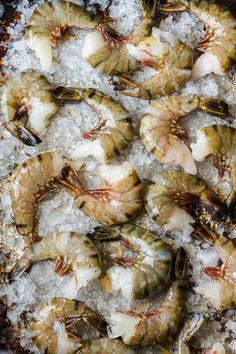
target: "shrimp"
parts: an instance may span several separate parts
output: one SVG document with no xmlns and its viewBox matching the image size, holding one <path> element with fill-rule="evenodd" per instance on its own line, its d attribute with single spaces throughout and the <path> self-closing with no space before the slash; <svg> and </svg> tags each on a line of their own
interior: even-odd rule
<svg viewBox="0 0 236 354">
<path fill-rule="evenodd" d="M 205 25 L 205 35 L 199 43 L 197 49 L 203 54 L 198 58 L 194 64 L 192 72 L 192 78 L 196 80 L 210 73 L 214 73 L 220 75 L 225 75 L 232 66 L 236 60 L 236 52 L 235 48 L 236 44 L 236 20 L 231 12 L 227 9 L 216 3 L 205 0 L 191 0 L 187 1 L 187 6 L 184 2 L 177 0 L 167 0 L 167 4 L 159 7 L 162 11 L 166 12 L 185 11 L 185 10 L 190 11 L 200 19 Z"/>
<path fill-rule="evenodd" d="M 96 112 L 99 118 L 99 122 L 97 126 L 89 131 L 82 134 L 82 136 L 86 141 L 78 143 L 78 145 L 75 149 L 72 155 L 73 159 L 85 158 L 91 155 L 95 156 L 100 162 L 105 163 L 116 157 L 118 155 L 124 152 L 129 143 L 133 140 L 134 136 L 133 125 L 129 113 L 119 102 L 108 96 L 94 89 L 87 89 L 67 88 L 59 87 L 54 92 L 55 95 L 60 102 L 85 102 L 90 108 Z"/>
<path fill-rule="evenodd" d="M 213 246 L 221 257 L 221 265 L 218 267 L 206 267 L 203 272 L 210 277 L 206 280 L 201 279 L 200 284 L 195 288 L 196 292 L 204 296 L 212 306 L 213 306 L 218 310 L 223 310 L 231 308 L 235 308 L 236 304 L 236 280 L 235 276 L 236 272 L 236 246 L 235 241 L 222 235 L 220 236 L 216 235 L 214 241 L 208 240 L 209 243 L 213 244 Z"/>
<path fill-rule="evenodd" d="M 141 0 L 141 5 L 143 14 L 143 18 L 132 34 L 127 37 L 119 36 L 113 29 L 106 28 L 102 25 L 98 26 L 96 31 L 90 32 L 85 38 L 82 53 L 83 58 L 94 68 L 102 74 L 111 75 L 118 73 L 127 73 L 132 71 L 140 66 L 140 62 L 135 57 L 128 52 L 127 43 L 137 45 L 142 40 L 150 35 L 151 29 L 155 22 L 156 10 L 158 0 L 153 0 L 149 1 L 145 0 Z"/>
<path fill-rule="evenodd" d="M 32 264 L 42 261 L 50 261 L 55 262 L 55 271 L 59 276 L 63 276 L 73 274 L 75 279 L 76 289 L 83 287 L 90 281 L 98 278 L 101 272 L 101 264 L 99 252 L 91 240 L 87 237 L 75 232 L 65 232 L 63 233 L 56 233 L 44 238 L 38 242 L 25 249 L 23 256 L 18 261 L 10 272 L 9 279 L 11 281 L 28 269 L 29 269 Z"/>
<path fill-rule="evenodd" d="M 51 178 L 57 176 L 60 172 L 64 164 L 63 160 L 57 152 L 46 152 L 33 157 L 18 165 L 13 173 L 13 182 L 11 190 L 11 200 L 14 217 L 15 225 L 19 234 L 23 236 L 26 244 L 33 243 L 38 239 L 36 223 L 36 211 L 37 197 L 41 187 L 51 180 Z"/>
<path fill-rule="evenodd" d="M 155 102 L 150 105 L 141 121 L 140 131 L 140 135 L 143 142 L 148 151 L 152 153 L 160 162 L 175 166 L 181 166 L 186 173 L 196 174 L 197 171 L 195 163 L 190 150 L 185 143 L 188 138 L 187 131 L 179 125 L 179 119 L 197 110 L 201 110 L 205 112 L 223 117 L 227 116 L 228 110 L 227 105 L 217 99 L 195 96 L 191 98 L 181 95 L 179 96 L 167 96 Z"/>
<path fill-rule="evenodd" d="M 108 269 L 106 273 L 111 285 L 113 291 L 116 292 L 120 289 L 123 296 L 128 299 L 141 298 L 146 297 L 153 293 L 153 291 L 163 289 L 167 284 L 170 278 L 171 264 L 172 258 L 170 250 L 167 244 L 162 240 L 157 238 L 155 234 L 138 226 L 126 223 L 126 224 L 119 226 L 113 226 L 106 230 L 102 230 L 96 229 L 94 239 L 105 241 L 109 238 L 113 239 L 118 237 L 127 249 L 133 252 L 133 257 L 127 257 L 123 256 L 114 257 L 115 265 Z"/>
<path fill-rule="evenodd" d="M 186 257 L 185 251 L 182 249 L 179 256 L 184 265 L 180 264 L 178 269 L 176 269 L 176 279 L 172 285 L 166 298 L 160 307 L 152 309 L 147 312 L 137 312 L 132 310 L 124 311 L 119 311 L 111 315 L 111 322 L 110 326 L 111 336 L 113 338 L 121 336 L 124 343 L 128 345 L 138 345 L 145 346 L 159 344 L 164 347 L 169 347 L 175 340 L 184 322 L 187 315 L 187 308 L 186 304 L 189 288 L 189 282 L 186 278 L 186 269 L 181 269 L 181 267 L 186 267 L 185 263 Z"/>
<path fill-rule="evenodd" d="M 130 76 L 120 75 L 114 76 L 111 83 L 117 92 L 124 95 L 136 97 L 147 100 L 170 94 L 179 90 L 190 78 L 193 64 L 193 50 L 178 39 L 174 34 L 155 28 L 153 28 L 152 35 L 143 41 L 136 47 L 131 45 L 129 47 L 130 52 L 143 63 L 142 67 L 147 66 L 151 67 L 153 72 L 152 76 L 148 78 L 144 81 L 139 83 L 130 78 Z"/>
<path fill-rule="evenodd" d="M 125 345 L 122 341 L 114 339 L 102 338 L 100 339 L 93 339 L 83 342 L 81 348 L 74 354 L 127 354 L 135 354 L 134 350 Z"/>
<path fill-rule="evenodd" d="M 208 158 L 211 158 L 213 165 L 218 169 L 219 177 L 223 178 L 226 171 L 228 171 L 231 177 L 232 184 L 232 188 L 235 193 L 236 189 L 236 129 L 228 126 L 216 125 L 205 127 L 197 131 L 197 138 L 196 143 L 192 143 L 191 146 L 193 157 L 197 161 L 201 161 Z"/>
<path fill-rule="evenodd" d="M 59 106 L 52 94 L 52 86 L 42 74 L 35 72 L 23 72 L 20 76 L 8 79 L 5 85 L 0 88 L 0 122 L 17 138 L 27 145 L 34 146 L 40 143 L 41 141 L 40 137 L 44 134 L 50 118 L 57 112 Z"/>
<path fill-rule="evenodd" d="M 65 165 L 61 172 L 61 176 L 52 181 L 53 185 L 61 187 L 73 197 L 76 204 L 82 212 L 101 224 L 108 225 L 123 223 L 134 217 L 142 209 L 143 203 L 143 191 L 144 187 L 132 165 L 128 162 L 124 162 L 123 164 L 115 166 L 107 165 L 102 165 L 97 169 L 102 181 L 100 189 L 92 190 L 87 190 L 81 183 L 78 175 L 71 166 Z M 51 188 L 51 184 L 45 186 L 45 194 L 48 187 Z"/>
<path fill-rule="evenodd" d="M 145 207 L 149 215 L 162 227 L 167 231 L 180 231 L 189 236 L 192 232 L 207 233 L 207 229 L 214 231 L 221 227 L 228 228 L 231 222 L 228 213 L 228 209 L 226 205 L 221 199 L 213 190 L 209 189 L 204 181 L 197 177 L 180 171 L 164 171 L 157 176 L 157 183 L 152 184 L 148 187 L 145 199 Z M 201 225 L 205 229 L 201 230 Z"/>
<path fill-rule="evenodd" d="M 41 66 L 44 71 L 48 71 L 50 69 L 52 62 L 52 49 L 57 48 L 62 40 L 65 33 L 68 28 L 75 27 L 81 29 L 95 29 L 99 24 L 99 22 L 95 15 L 86 11 L 84 8 L 70 2 L 61 0 L 53 0 L 49 2 L 39 5 L 33 13 L 27 25 L 24 38 L 29 48 L 34 51 L 37 57 L 39 58 Z"/>
<path fill-rule="evenodd" d="M 81 341 L 87 339 L 92 335 L 93 339 L 98 333 L 105 337 L 107 332 L 106 328 L 107 324 L 102 317 L 91 309 L 84 303 L 77 300 L 70 300 L 62 298 L 54 298 L 38 306 L 34 309 L 28 330 L 36 346 L 47 354 L 71 354 L 80 347 Z"/>
</svg>

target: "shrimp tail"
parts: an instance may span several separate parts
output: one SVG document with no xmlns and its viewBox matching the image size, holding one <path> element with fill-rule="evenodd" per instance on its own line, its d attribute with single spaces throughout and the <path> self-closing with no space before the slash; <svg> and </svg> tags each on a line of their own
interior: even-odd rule
<svg viewBox="0 0 236 354">
<path fill-rule="evenodd" d="M 172 278 L 174 278 L 174 280 L 184 279 L 186 277 L 186 273 L 188 266 L 189 263 L 186 252 L 183 247 L 180 247 L 173 258 L 172 265 L 173 263 L 173 271 L 171 271 L 175 274 L 172 274 Z"/>
<path fill-rule="evenodd" d="M 84 90 L 83 90 L 76 88 L 68 88 L 60 86 L 53 91 L 53 94 L 60 103 L 80 103 L 83 99 L 84 94 Z"/>
<path fill-rule="evenodd" d="M 189 351 L 185 351 L 186 346 L 186 342 L 188 342 L 192 337 L 199 329 L 202 325 L 204 321 L 205 320 L 203 315 L 199 314 L 194 314 L 193 317 L 186 321 L 179 335 L 178 340 L 178 349 L 177 353 L 180 354 L 182 354 Z"/>
<path fill-rule="evenodd" d="M 110 227 L 110 228 L 101 227 L 97 227 L 93 233 L 89 235 L 93 240 L 105 241 L 109 241 L 120 238 L 120 236 L 119 232 L 117 232 L 115 228 Z"/>
<path fill-rule="evenodd" d="M 42 142 L 42 140 L 36 135 L 27 128 L 20 122 L 16 120 L 12 120 L 14 121 L 10 121 L 4 124 L 5 128 L 16 138 L 23 143 L 28 146 L 36 146 Z"/>
<path fill-rule="evenodd" d="M 171 13 L 182 12 L 188 10 L 188 4 L 186 1 L 174 0 L 166 0 L 164 3 L 159 5 L 159 10 L 162 12 L 167 13 Z"/>
<path fill-rule="evenodd" d="M 8 274 L 8 278 L 10 283 L 14 281 L 17 278 L 23 274 L 31 265 L 31 264 L 30 260 L 26 257 L 22 257 L 14 266 L 10 271 Z"/>
<path fill-rule="evenodd" d="M 115 75 L 111 81 L 110 79 L 110 83 L 113 87 L 115 91 L 121 94 L 134 97 L 139 97 L 139 84 L 131 80 L 125 76 L 123 75 Z"/>
<path fill-rule="evenodd" d="M 82 193 L 80 192 L 84 192 L 80 181 L 78 176 L 77 172 L 73 170 L 73 168 L 69 165 L 67 164 L 66 163 L 61 172 L 61 176 L 55 180 L 57 184 L 69 192 L 72 192 L 73 196 L 75 194 L 77 195 Z"/>
<path fill-rule="evenodd" d="M 195 225 L 194 228 L 194 230 L 192 234 L 194 237 L 201 241 L 206 242 L 211 245 L 213 245 L 218 236 L 217 236 L 216 232 L 213 231 L 204 227 L 201 225 Z"/>
<path fill-rule="evenodd" d="M 221 100 L 216 98 L 217 99 L 203 97 L 200 101 L 200 109 L 208 113 L 209 114 L 217 116 L 224 118 L 229 116 L 229 109 L 228 104 Z"/>
<path fill-rule="evenodd" d="M 146 17 L 155 18 L 157 14 L 158 4 L 159 6 L 159 0 L 141 0 L 141 8 L 143 13 L 143 17 Z"/>
</svg>

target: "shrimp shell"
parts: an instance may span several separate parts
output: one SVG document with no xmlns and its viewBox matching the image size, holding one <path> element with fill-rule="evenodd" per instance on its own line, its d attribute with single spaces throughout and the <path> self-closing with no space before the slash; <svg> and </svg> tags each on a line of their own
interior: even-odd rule
<svg viewBox="0 0 236 354">
<path fill-rule="evenodd" d="M 28 46 L 31 50 L 35 51 L 35 54 L 39 57 L 41 66 L 43 70 L 47 71 L 50 69 L 52 62 L 52 48 L 58 47 L 60 42 L 63 38 L 64 33 L 68 28 L 75 27 L 81 29 L 94 29 L 98 26 L 99 22 L 96 17 L 96 16 L 90 13 L 83 8 L 69 1 L 57 0 L 52 0 L 52 1 L 39 5 L 33 13 L 27 25 L 25 35 L 25 39 Z"/>
<path fill-rule="evenodd" d="M 63 233 L 56 233 L 46 237 L 40 241 L 32 245 L 25 250 L 23 255 L 12 269 L 9 277 L 11 281 L 17 276 L 21 274 L 35 263 L 43 261 L 51 261 L 55 263 L 55 271 L 59 276 L 72 275 L 75 277 L 75 286 L 76 290 L 86 285 L 90 281 L 99 277 L 101 270 L 101 262 L 99 252 L 91 240 L 87 237 L 74 232 Z"/>
<path fill-rule="evenodd" d="M 36 213 L 37 195 L 42 187 L 50 181 L 51 179 L 59 174 L 64 164 L 63 160 L 57 152 L 47 152 L 35 156 L 18 165 L 13 173 L 13 180 L 11 192 L 11 200 L 14 217 L 15 225 L 19 234 L 23 236 L 26 244 L 35 242 L 38 238 L 36 220 Z"/>
</svg>

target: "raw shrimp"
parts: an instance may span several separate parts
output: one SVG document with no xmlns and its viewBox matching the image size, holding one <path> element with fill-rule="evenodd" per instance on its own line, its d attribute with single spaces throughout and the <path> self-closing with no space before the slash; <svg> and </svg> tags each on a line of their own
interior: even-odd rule
<svg viewBox="0 0 236 354">
<path fill-rule="evenodd" d="M 11 190 L 11 197 L 12 207 L 14 215 L 14 219 L 17 230 L 24 238 L 25 243 L 28 244 L 34 242 L 38 239 L 37 231 L 36 214 L 37 195 L 40 191 L 40 188 L 49 182 L 51 179 L 59 174 L 64 164 L 63 160 L 57 152 L 46 152 L 33 157 L 27 160 L 23 163 L 17 166 L 15 171 L 13 173 L 13 182 Z"/>
<path fill-rule="evenodd" d="M 151 36 L 142 42 L 136 47 L 131 45 L 128 47 L 130 52 L 138 59 L 141 61 L 142 65 L 151 67 L 153 72 L 151 76 L 144 81 L 139 83 L 133 81 L 130 77 L 119 75 L 114 76 L 111 82 L 118 93 L 129 96 L 138 97 L 142 99 L 153 99 L 161 96 L 168 95 L 179 90 L 190 78 L 193 64 L 193 50 L 178 39 L 174 34 L 155 28 L 153 28 Z"/>
<path fill-rule="evenodd" d="M 134 217 L 142 209 L 143 203 L 143 184 L 139 179 L 137 173 L 129 162 L 124 162 L 123 164 L 115 166 L 107 165 L 102 165 L 97 169 L 102 181 L 100 189 L 92 190 L 86 190 L 84 186 L 81 183 L 78 174 L 67 164 L 62 170 L 61 177 L 55 178 L 52 182 L 53 185 L 60 186 L 71 195 L 73 196 L 76 204 L 83 213 L 102 224 L 109 225 L 123 223 Z M 51 188 L 50 184 L 44 189 Z"/>
<path fill-rule="evenodd" d="M 59 276 L 63 276 L 73 274 L 75 281 L 76 290 L 86 285 L 90 281 L 99 277 L 101 270 L 101 264 L 99 252 L 91 240 L 87 237 L 75 232 L 66 232 L 62 233 L 56 233 L 44 238 L 38 242 L 25 249 L 23 256 L 20 259 L 15 265 L 11 271 L 9 277 L 11 281 L 28 269 L 34 263 L 42 261 L 53 261 L 55 264 L 55 271 Z"/>
<path fill-rule="evenodd" d="M 218 99 L 204 97 L 194 96 L 191 98 L 181 95 L 179 96 L 167 96 L 153 103 L 148 107 L 144 116 L 141 121 L 140 131 L 140 135 L 143 142 L 148 151 L 152 153 L 160 162 L 175 166 L 181 166 L 187 173 L 196 174 L 197 170 L 190 150 L 186 144 L 188 137 L 187 131 L 179 125 L 179 119 L 194 111 L 199 110 L 222 117 L 228 116 L 227 105 Z"/>
<path fill-rule="evenodd" d="M 59 87 L 54 92 L 55 95 L 60 102 L 78 103 L 82 101 L 86 103 L 90 108 L 96 112 L 99 118 L 99 122 L 97 126 L 89 131 L 82 134 L 82 137 L 88 141 L 80 142 L 73 152 L 72 157 L 74 159 L 86 158 L 88 156 L 93 155 L 99 160 L 104 163 L 109 161 L 118 155 L 123 153 L 129 143 L 133 140 L 134 136 L 132 121 L 130 117 L 130 113 L 122 106 L 122 104 L 110 97 L 94 89 L 87 89 L 67 88 Z"/>
<path fill-rule="evenodd" d="M 197 139 L 196 143 L 192 143 L 191 146 L 193 157 L 196 161 L 201 161 L 208 158 L 211 158 L 214 166 L 218 169 L 219 176 L 221 179 L 224 175 L 224 173 L 228 171 L 231 177 L 233 191 L 236 192 L 236 129 L 228 126 L 216 125 L 206 127 L 202 128 L 197 132 Z"/>
<path fill-rule="evenodd" d="M 221 75 L 226 75 L 227 72 L 232 66 L 236 60 L 236 52 L 235 48 L 236 44 L 236 20 L 229 10 L 216 3 L 205 0 L 191 0 L 187 1 L 187 6 L 184 2 L 177 0 L 167 0 L 167 4 L 163 5 L 160 5 L 160 9 L 165 12 L 172 12 L 189 10 L 201 20 L 205 25 L 205 35 L 199 43 L 197 48 L 202 54 L 196 61 L 193 67 L 192 74 L 192 78 L 195 80 L 210 73 L 215 73 Z"/>
<path fill-rule="evenodd" d="M 169 246 L 155 234 L 138 226 L 126 223 L 126 224 L 119 226 L 113 226 L 106 230 L 96 229 L 94 239 L 98 239 L 104 241 L 111 238 L 112 240 L 120 238 L 125 247 L 134 254 L 130 257 L 123 256 L 114 257 L 115 265 L 108 269 L 106 273 L 112 288 L 114 292 L 121 290 L 122 295 L 128 299 L 141 298 L 146 297 L 153 293 L 155 290 L 159 291 L 165 287 L 169 281 L 170 277 L 171 265 L 172 258 Z"/>
<path fill-rule="evenodd" d="M 159 344 L 164 347 L 169 347 L 175 340 L 187 316 L 187 309 L 186 304 L 189 288 L 189 282 L 186 278 L 186 269 L 180 271 L 182 266 L 185 268 L 186 255 L 183 249 L 180 255 L 179 269 L 176 269 L 176 276 L 177 278 L 172 285 L 166 298 L 160 307 L 152 309 L 147 312 L 137 312 L 132 310 L 126 311 L 119 311 L 111 315 L 111 326 L 110 324 L 111 337 L 117 337 L 121 336 L 124 343 L 128 345 L 138 345 L 145 346 Z"/>
<path fill-rule="evenodd" d="M 218 267 L 208 267 L 203 270 L 209 276 L 209 280 L 201 280 L 200 285 L 196 287 L 195 291 L 204 296 L 209 302 L 212 305 L 218 310 L 223 310 L 236 307 L 236 276 L 235 278 L 236 270 L 236 245 L 233 239 L 228 238 L 222 235 L 220 236 L 216 235 L 215 239 L 212 243 L 212 239 L 208 240 L 213 246 L 221 257 L 221 265 Z"/>
<path fill-rule="evenodd" d="M 231 222 L 229 218 L 227 206 L 215 192 L 207 187 L 206 183 L 198 177 L 179 171 L 164 171 L 157 176 L 157 183 L 152 184 L 148 187 L 145 199 L 145 207 L 150 216 L 162 227 L 167 231 L 181 231 L 188 236 L 193 232 L 203 232 L 207 233 L 207 230 L 202 231 L 200 226 L 214 231 L 221 227 L 228 228 Z"/>
<path fill-rule="evenodd" d="M 53 87 L 42 74 L 35 72 L 23 72 L 20 76 L 8 79 L 5 85 L 0 88 L 0 122 L 17 138 L 27 145 L 34 146 L 40 143 L 41 141 L 40 137 L 44 134 L 49 123 L 49 119 L 57 112 L 59 106 L 53 96 L 52 91 Z"/>
<path fill-rule="evenodd" d="M 93 338 L 99 334 L 103 336 L 107 333 L 106 329 L 107 325 L 104 319 L 98 314 L 91 309 L 84 303 L 77 300 L 70 300 L 62 298 L 54 298 L 38 306 L 34 311 L 28 329 L 31 336 L 37 347 L 48 354 L 71 354 L 81 346 L 81 340 L 87 339 L 91 336 Z"/>
<path fill-rule="evenodd" d="M 98 26 L 99 22 L 95 15 L 86 11 L 84 8 L 70 2 L 61 0 L 53 0 L 49 2 L 39 5 L 33 13 L 27 25 L 25 35 L 25 41 L 29 48 L 35 52 L 36 56 L 40 59 L 40 63 L 43 70 L 47 71 L 50 69 L 52 62 L 52 48 L 57 48 L 62 40 L 65 33 L 68 28 L 75 27 L 81 29 L 94 29 Z"/>
<path fill-rule="evenodd" d="M 139 67 L 140 63 L 134 56 L 130 54 L 126 45 L 127 43 L 135 45 L 150 35 L 152 27 L 155 23 L 156 11 L 158 0 L 141 0 L 141 5 L 143 14 L 143 18 L 132 34 L 127 37 L 120 36 L 112 29 L 106 28 L 102 25 L 98 26 L 97 30 L 88 34 L 85 38 L 82 53 L 83 58 L 93 67 L 102 74 L 112 75 L 116 73 L 128 73 Z"/>
<path fill-rule="evenodd" d="M 102 338 L 100 339 L 94 339 L 86 341 L 82 343 L 82 347 L 74 354 L 135 354 L 134 350 L 125 345 L 122 341 L 114 339 Z"/>
</svg>

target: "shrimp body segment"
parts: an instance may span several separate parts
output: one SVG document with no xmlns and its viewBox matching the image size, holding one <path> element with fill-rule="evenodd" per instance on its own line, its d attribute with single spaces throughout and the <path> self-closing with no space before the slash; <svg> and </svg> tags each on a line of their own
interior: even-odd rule
<svg viewBox="0 0 236 354">
<path fill-rule="evenodd" d="M 155 291 L 163 289 L 170 279 L 171 264 L 172 258 L 170 250 L 167 244 L 153 233 L 140 227 L 127 223 L 120 226 L 113 226 L 108 229 L 107 233 L 119 237 L 126 248 L 134 254 L 128 258 L 123 255 L 115 258 L 115 265 L 107 270 L 107 274 L 114 292 L 121 290 L 122 295 L 128 299 L 141 298 L 147 297 Z M 95 231 L 95 238 L 102 239 L 99 236 L 99 232 Z"/>
<path fill-rule="evenodd" d="M 11 192 L 11 200 L 15 224 L 18 232 L 23 236 L 26 243 L 34 242 L 37 238 L 36 221 L 36 213 L 37 195 L 40 191 L 40 188 L 47 184 L 51 179 L 59 174 L 64 164 L 63 160 L 57 152 L 47 152 L 38 155 L 27 160 L 23 163 L 17 166 L 13 174 L 13 182 Z"/>
<path fill-rule="evenodd" d="M 95 29 L 99 23 L 94 14 L 88 12 L 83 8 L 71 2 L 62 0 L 52 0 L 52 1 L 39 5 L 33 13 L 27 25 L 25 35 L 25 40 L 29 48 L 34 51 L 39 58 L 42 69 L 46 71 L 50 69 L 52 62 L 52 49 L 58 47 L 62 39 L 64 34 L 67 29 L 73 27 L 81 29 Z"/>
<path fill-rule="evenodd" d="M 90 281 L 99 277 L 101 270 L 101 264 L 99 252 L 91 240 L 87 237 L 74 232 L 67 233 L 56 233 L 44 238 L 38 242 L 25 249 L 24 254 L 16 264 L 10 273 L 11 281 L 18 275 L 22 273 L 35 263 L 48 260 L 55 263 L 55 272 L 60 276 L 73 275 L 75 279 L 76 287 L 78 289 L 86 285 Z"/>
<path fill-rule="evenodd" d="M 152 153 L 160 162 L 176 166 L 181 166 L 186 173 L 196 174 L 196 166 L 190 150 L 185 143 L 188 138 L 187 132 L 179 123 L 179 119 L 197 110 L 201 110 L 211 114 L 223 117 L 227 114 L 226 109 L 226 105 L 219 100 L 205 97 L 194 96 L 190 98 L 181 95 L 179 96 L 170 96 L 162 98 L 150 105 L 141 121 L 140 131 L 140 135 L 143 142 L 148 151 Z"/>
<path fill-rule="evenodd" d="M 60 102 L 71 102 L 75 103 L 84 102 L 98 115 L 99 122 L 96 127 L 82 134 L 84 140 L 77 145 L 72 155 L 73 159 L 83 159 L 93 154 L 93 156 L 103 163 L 106 163 L 125 151 L 128 145 L 134 139 L 133 125 L 129 113 L 122 105 L 122 104 L 110 97 L 94 89 L 88 89 L 66 88 L 60 87 L 55 90 L 54 94 Z"/>
<path fill-rule="evenodd" d="M 92 338 L 100 333 L 104 336 L 106 333 L 106 323 L 96 312 L 91 309 L 84 303 L 77 300 L 70 300 L 62 298 L 54 298 L 36 307 L 32 315 L 32 318 L 29 325 L 29 332 L 33 340 L 37 347 L 46 353 L 51 354 L 73 354 L 80 346 L 81 340 L 85 339 L 88 332 L 93 331 L 93 335 Z"/>
<path fill-rule="evenodd" d="M 57 112 L 59 106 L 52 94 L 52 86 L 42 74 L 35 72 L 23 72 L 20 76 L 8 79 L 5 85 L 0 88 L 0 122 L 16 137 L 28 145 L 34 146 L 41 142 L 40 138 L 44 134 L 49 123 L 49 119 Z"/>
<path fill-rule="evenodd" d="M 190 79 L 193 62 L 193 50 L 182 42 L 174 35 L 168 32 L 155 28 L 152 31 L 152 35 L 146 39 L 137 46 L 129 45 L 129 50 L 140 62 L 142 67 L 147 66 L 153 68 L 153 74 L 151 77 L 140 83 L 132 81 L 129 77 L 118 75 L 113 78 L 113 84 L 116 91 L 124 95 L 136 97 L 148 100 L 167 95 L 177 91 Z"/>
<path fill-rule="evenodd" d="M 117 337 L 121 336 L 124 343 L 128 345 L 138 345 L 145 346 L 159 344 L 165 347 L 169 347 L 176 338 L 185 320 L 187 308 L 185 307 L 189 289 L 189 281 L 181 276 L 172 285 L 165 300 L 159 308 L 154 308 L 147 312 L 137 312 L 132 310 L 126 311 L 118 311 L 111 316 L 111 326 L 110 324 L 111 337 Z"/>
<path fill-rule="evenodd" d="M 197 139 L 196 143 L 192 143 L 191 146 L 193 156 L 196 161 L 201 161 L 210 157 L 213 163 L 213 164 L 218 170 L 219 176 L 222 178 L 225 172 L 229 172 L 231 176 L 232 186 L 233 191 L 236 191 L 236 129 L 228 126 L 216 125 L 206 127 L 202 128 L 197 132 Z"/>
<path fill-rule="evenodd" d="M 214 191 L 208 188 L 205 182 L 199 178 L 180 171 L 164 171 L 158 175 L 157 183 L 153 184 L 148 187 L 145 199 L 145 207 L 150 216 L 162 227 L 167 231 L 181 231 L 188 236 L 193 232 L 196 225 L 201 225 L 206 228 L 215 231 L 219 227 L 224 227 L 228 226 L 228 210 L 226 206 Z"/>
<path fill-rule="evenodd" d="M 212 305 L 218 310 L 223 310 L 233 308 L 235 308 L 236 304 L 236 280 L 235 276 L 236 272 L 236 246 L 234 240 L 221 235 L 221 236 L 215 239 L 213 246 L 221 257 L 221 266 L 215 267 L 208 267 L 204 269 L 204 273 L 208 275 L 209 278 L 200 282 L 200 285 L 197 286 L 195 290 L 200 294 L 204 296 L 209 302 Z"/>
<path fill-rule="evenodd" d="M 84 213 L 100 223 L 104 225 L 110 225 L 123 223 L 134 217 L 142 209 L 143 203 L 143 185 L 139 179 L 137 173 L 129 162 L 124 162 L 123 164 L 115 166 L 107 165 L 103 165 L 98 168 L 98 172 L 101 179 L 101 185 L 99 189 L 93 190 L 86 190 L 82 185 L 76 172 L 68 165 L 64 167 L 61 174 L 61 178 L 56 179 L 55 182 L 73 196 L 76 204 L 80 209 Z"/>
<path fill-rule="evenodd" d="M 76 354 L 127 354 L 135 354 L 134 350 L 124 344 L 122 341 L 114 339 L 102 338 L 100 339 L 94 339 L 83 342 L 81 347 Z"/>
<path fill-rule="evenodd" d="M 210 73 L 213 73 L 221 75 L 225 75 L 236 60 L 236 52 L 235 48 L 236 44 L 236 20 L 233 14 L 227 9 L 215 3 L 205 0 L 190 0 L 187 5 L 179 1 L 168 0 L 166 5 L 161 5 L 160 8 L 165 12 L 176 12 L 176 3 L 178 3 L 177 10 L 179 11 L 189 10 L 199 18 L 205 25 L 206 32 L 204 37 L 199 43 L 197 48 L 202 54 L 196 61 L 193 67 L 192 78 L 195 80 Z"/>
<path fill-rule="evenodd" d="M 127 44 L 138 45 L 139 42 L 150 35 L 152 26 L 154 25 L 156 12 L 157 0 L 145 1 L 147 0 L 141 0 L 141 4 L 143 12 L 143 18 L 140 23 L 129 36 L 125 37 L 120 36 L 111 29 L 107 28 L 105 29 L 103 25 L 98 26 L 97 30 L 90 33 L 85 37 L 82 53 L 83 58 L 93 67 L 102 74 L 111 75 L 118 73 L 125 74 L 131 72 L 140 66 L 140 62 L 131 54 L 129 52 Z"/>
</svg>

